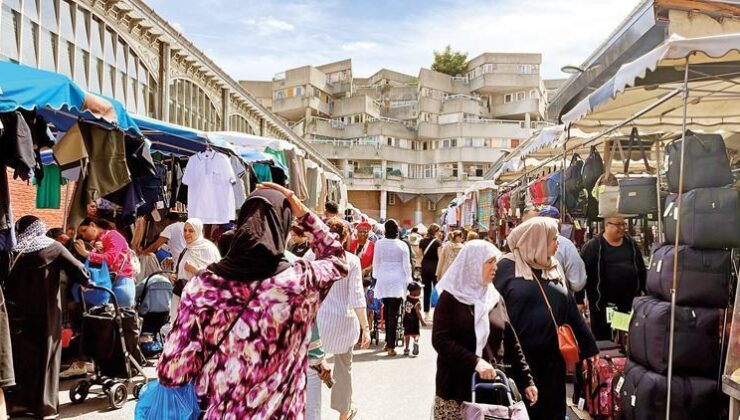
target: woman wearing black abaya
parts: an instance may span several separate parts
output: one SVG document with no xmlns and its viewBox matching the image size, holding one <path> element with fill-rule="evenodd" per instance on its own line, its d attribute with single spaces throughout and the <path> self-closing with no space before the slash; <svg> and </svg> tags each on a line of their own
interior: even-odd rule
<svg viewBox="0 0 740 420">
<path fill-rule="evenodd" d="M 60 271 L 64 270 L 70 279 L 87 285 L 87 275 L 84 266 L 61 244 L 45 236 L 46 228 L 41 220 L 34 216 L 28 215 L 18 220 L 15 227 L 19 240 L 13 251 L 11 272 L 5 283 L 5 295 L 10 327 L 14 369 L 16 373 L 16 385 L 7 391 L 8 409 L 10 416 L 26 415 L 38 418 L 56 418 L 58 414 L 58 389 L 61 358 L 61 316 Z"/>
<path fill-rule="evenodd" d="M 559 350 L 556 328 L 542 293 L 547 296 L 558 324 L 570 324 L 579 345 L 581 360 L 599 354 L 595 339 L 578 311 L 575 299 L 566 286 L 563 271 L 553 257 L 557 249 L 558 224 L 554 219 L 535 217 L 516 227 L 506 239 L 511 251 L 499 261 L 494 285 L 504 298 L 510 319 L 518 337 L 539 392 L 537 405 L 527 406 L 530 418 L 534 420 L 554 419 L 561 420 L 566 416 L 566 367 Z"/>
</svg>

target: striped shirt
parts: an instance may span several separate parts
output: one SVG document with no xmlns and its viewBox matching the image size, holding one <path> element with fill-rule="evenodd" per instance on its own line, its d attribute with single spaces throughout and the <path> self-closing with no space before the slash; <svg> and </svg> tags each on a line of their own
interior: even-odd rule
<svg viewBox="0 0 740 420">
<path fill-rule="evenodd" d="M 358 341 L 360 334 L 360 325 L 354 309 L 366 307 L 362 278 L 361 260 L 353 254 L 345 252 L 346 261 L 349 267 L 348 276 L 334 283 L 319 309 L 316 320 L 319 330 L 322 346 L 325 352 L 332 354 L 344 354 L 351 350 Z M 303 259 L 311 261 L 314 257 L 310 251 Z"/>
</svg>

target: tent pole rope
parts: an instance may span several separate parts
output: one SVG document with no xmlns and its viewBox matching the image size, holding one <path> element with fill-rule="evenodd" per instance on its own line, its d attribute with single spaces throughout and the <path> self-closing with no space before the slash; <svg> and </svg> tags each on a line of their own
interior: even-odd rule
<svg viewBox="0 0 740 420">
<path fill-rule="evenodd" d="M 686 58 L 683 92 L 683 114 L 681 154 L 679 173 L 679 182 L 678 195 L 674 206 L 673 211 L 676 216 L 676 229 L 674 243 L 676 253 L 673 260 L 673 272 L 672 287 L 670 292 L 671 296 L 671 310 L 668 363 L 667 382 L 667 391 L 666 420 L 670 420 L 672 383 L 673 373 L 673 361 L 675 330 L 676 295 L 678 271 L 678 261 L 679 257 L 678 252 L 681 224 L 681 217 L 679 207 L 681 202 L 684 179 L 684 170 L 686 139 L 686 132 L 687 110 L 689 91 L 688 91 L 689 57 Z"/>
</svg>

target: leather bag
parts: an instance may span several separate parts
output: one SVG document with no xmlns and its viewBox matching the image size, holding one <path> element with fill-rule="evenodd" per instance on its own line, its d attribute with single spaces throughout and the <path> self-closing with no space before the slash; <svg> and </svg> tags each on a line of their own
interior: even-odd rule
<svg viewBox="0 0 740 420">
<path fill-rule="evenodd" d="M 658 211 L 658 190 L 657 177 L 650 176 L 644 177 L 630 177 L 629 172 L 629 167 L 631 159 L 633 144 L 636 144 L 640 151 L 645 167 L 646 172 L 650 174 L 656 172 L 649 165 L 646 152 L 641 141 L 636 128 L 633 128 L 629 138 L 629 143 L 627 155 L 624 164 L 624 171 L 626 178 L 619 180 L 619 199 L 617 207 L 618 212 L 622 214 L 644 214 L 653 213 Z"/>
<path fill-rule="evenodd" d="M 538 278 L 534 279 L 540 289 L 556 329 L 558 340 L 559 349 L 562 357 L 565 362 L 566 366 L 572 366 L 580 361 L 580 354 L 578 342 L 570 325 L 566 324 L 558 325 L 550 304 L 550 303 Z"/>
</svg>

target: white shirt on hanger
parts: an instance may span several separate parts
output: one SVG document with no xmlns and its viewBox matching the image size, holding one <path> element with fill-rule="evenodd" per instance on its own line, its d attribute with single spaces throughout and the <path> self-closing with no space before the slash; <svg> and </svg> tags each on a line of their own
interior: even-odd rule
<svg viewBox="0 0 740 420">
<path fill-rule="evenodd" d="M 182 182 L 188 186 L 188 217 L 201 219 L 204 224 L 223 224 L 235 219 L 236 209 L 233 185 L 237 180 L 229 158 L 224 154 L 211 150 L 196 154 L 190 158 L 183 174 Z"/>
</svg>

